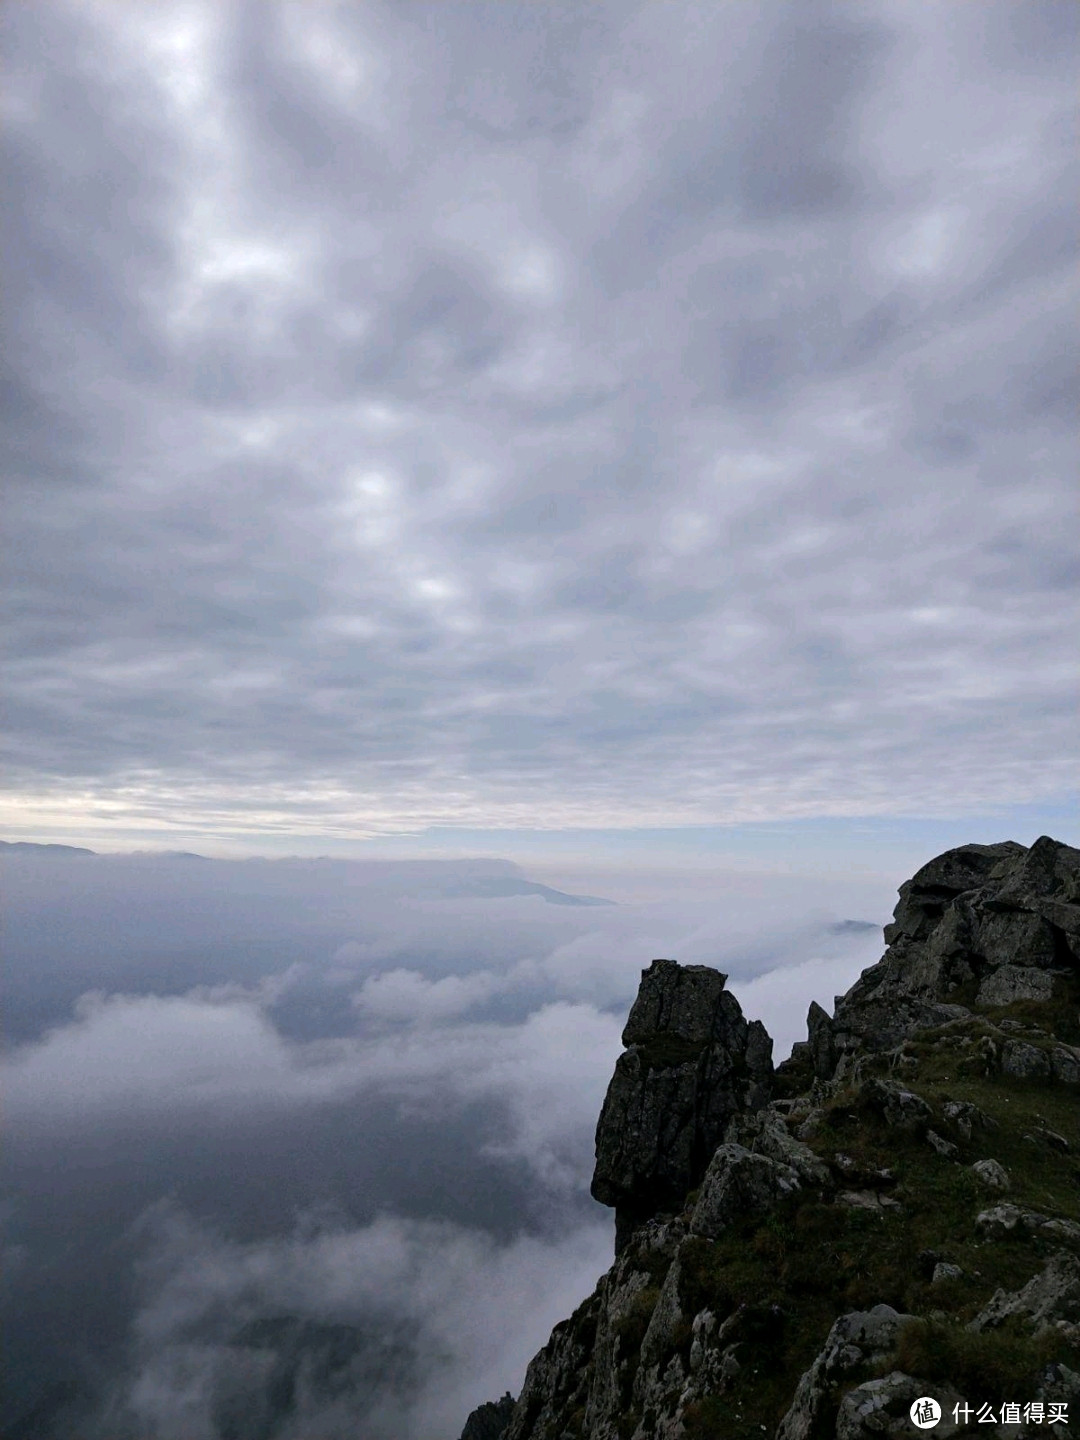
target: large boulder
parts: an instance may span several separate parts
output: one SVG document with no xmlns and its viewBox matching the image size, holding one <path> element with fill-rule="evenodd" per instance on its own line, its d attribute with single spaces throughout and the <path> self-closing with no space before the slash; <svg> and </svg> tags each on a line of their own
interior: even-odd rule
<svg viewBox="0 0 1080 1440">
<path fill-rule="evenodd" d="M 733 1118 L 725 1134 L 725 1143 L 739 1145 L 759 1155 L 763 1155 L 794 1170 L 803 1184 L 821 1186 L 829 1184 L 831 1179 L 829 1168 L 808 1145 L 791 1135 L 783 1117 L 773 1105 L 764 1109 L 743 1113 Z"/>
<path fill-rule="evenodd" d="M 911 1417 L 912 1407 L 928 1396 L 940 1405 L 941 1415 L 933 1429 L 936 1440 L 949 1440 L 960 1433 L 962 1427 L 955 1417 L 955 1407 L 963 1404 L 963 1397 L 950 1386 L 937 1382 L 933 1384 L 894 1370 L 887 1375 L 869 1380 L 849 1391 L 842 1399 L 836 1421 L 835 1440 L 907 1440 L 918 1431 Z"/>
<path fill-rule="evenodd" d="M 1054 976 L 1045 970 L 1005 963 L 989 973 L 981 983 L 976 999 L 980 1006 L 1006 1006 L 1018 1001 L 1046 1001 L 1052 997 Z"/>
<path fill-rule="evenodd" d="M 769 1108 L 735 1116 L 727 1127 L 725 1142 L 717 1148 L 706 1170 L 689 1225 L 693 1234 L 714 1239 L 731 1225 L 762 1218 L 778 1204 L 808 1186 L 826 1186 L 832 1181 L 829 1168 L 806 1144 L 791 1136 L 780 1114 Z"/>
<path fill-rule="evenodd" d="M 977 1332 L 998 1327 L 1019 1317 L 1038 1330 L 1063 1322 L 1080 1335 L 1080 1263 L 1075 1256 L 1060 1250 L 1050 1258 L 1043 1270 L 1017 1292 L 999 1289 L 989 1302 L 969 1324 L 970 1329 Z"/>
<path fill-rule="evenodd" d="M 596 1133 L 596 1166 L 591 1188 L 594 1198 L 616 1208 L 616 1251 L 620 1251 L 636 1226 L 661 1211 L 681 1208 L 688 1191 L 699 1185 L 732 1117 L 761 1108 L 770 1098 L 772 1075 L 772 1042 L 761 1023 L 746 1021 L 722 974 L 705 966 L 681 966 L 669 959 L 657 959 L 643 974 L 640 988 L 623 1033 L 624 1053 L 620 1056 L 603 1105 Z"/>
<path fill-rule="evenodd" d="M 793 1167 L 760 1154 L 753 1153 L 740 1145 L 724 1143 L 715 1153 L 706 1173 L 691 1221 L 692 1233 L 709 1238 L 715 1238 L 734 1223 L 763 1217 L 779 1203 L 802 1188 L 799 1176 Z"/>
<path fill-rule="evenodd" d="M 974 1227 L 981 1238 L 991 1240 L 1006 1240 L 1022 1234 L 1035 1235 L 1047 1240 L 1058 1239 L 1080 1243 L 1080 1223 L 1061 1217 L 1055 1217 L 1012 1204 L 1007 1203 L 998 1205 L 977 1214 Z"/>
<path fill-rule="evenodd" d="M 776 1433 L 776 1440 L 813 1440 L 830 1432 L 838 1411 L 842 1393 L 857 1372 L 886 1360 L 895 1351 L 902 1326 L 914 1318 L 897 1312 L 887 1305 L 878 1304 L 868 1311 L 847 1313 L 835 1321 L 819 1354 L 799 1381 L 790 1407 Z"/>
</svg>

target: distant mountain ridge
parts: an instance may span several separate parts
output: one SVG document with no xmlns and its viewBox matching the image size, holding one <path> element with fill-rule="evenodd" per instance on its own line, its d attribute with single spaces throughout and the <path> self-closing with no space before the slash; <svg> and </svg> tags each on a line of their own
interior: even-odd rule
<svg viewBox="0 0 1080 1440">
<path fill-rule="evenodd" d="M 77 847 L 59 844 L 43 844 L 31 842 L 9 842 L 0 840 L 0 853 L 6 852 L 11 853 L 49 855 L 58 857 L 79 855 L 86 856 L 91 856 L 99 853 L 83 847 Z"/>
<path fill-rule="evenodd" d="M 603 898 L 564 892 L 539 883 L 526 880 L 512 873 L 484 874 L 482 867 L 455 879 L 453 861 L 431 863 L 445 866 L 451 884 L 442 892 L 446 898 L 505 898 L 534 895 L 553 905 L 582 907 L 613 906 L 618 902 Z M 78 856 L 95 856 L 101 858 L 148 858 L 196 860 L 211 864 L 211 858 L 187 851 L 137 851 L 105 856 L 88 848 L 63 845 L 0 841 L 0 855 L 6 853 L 59 859 Z M 464 868 L 489 866 L 499 869 L 517 869 L 508 862 L 482 862 L 467 862 Z M 324 860 L 331 864 L 351 863 L 317 856 L 311 864 Z M 284 863 L 301 857 L 283 857 L 265 863 Z M 372 863 L 359 860 L 358 864 Z M 405 865 L 417 862 L 401 862 Z"/>
<path fill-rule="evenodd" d="M 464 884 L 459 894 L 487 898 L 500 898 L 536 894 L 551 904 L 577 906 L 612 906 L 618 903 L 608 899 L 564 892 L 535 882 L 510 878 L 492 877 L 488 879 L 479 877 Z"/>
</svg>

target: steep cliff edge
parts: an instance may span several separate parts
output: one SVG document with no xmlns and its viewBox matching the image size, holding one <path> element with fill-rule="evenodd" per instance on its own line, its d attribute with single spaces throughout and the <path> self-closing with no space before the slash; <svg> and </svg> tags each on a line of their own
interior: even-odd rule
<svg viewBox="0 0 1080 1440">
<path fill-rule="evenodd" d="M 517 1403 L 504 1402 L 492 1440 L 735 1440 L 754 1435 L 786 1440 L 859 1440 L 916 1435 L 908 1410 L 917 1396 L 934 1396 L 944 1411 L 933 1435 L 1031 1436 L 1080 1430 L 1080 852 L 1043 836 L 1034 845 L 963 846 L 934 859 L 902 887 L 883 955 L 827 1013 L 812 1005 L 807 1038 L 775 1072 L 764 1027 L 746 1020 L 720 973 L 663 959 L 646 970 L 599 1122 L 593 1195 L 617 1209 L 616 1258 L 595 1289 L 531 1362 Z"/>
</svg>

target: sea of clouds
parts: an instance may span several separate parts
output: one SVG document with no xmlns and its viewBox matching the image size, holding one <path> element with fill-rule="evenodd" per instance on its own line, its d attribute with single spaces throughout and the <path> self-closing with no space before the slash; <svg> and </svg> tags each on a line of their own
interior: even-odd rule
<svg viewBox="0 0 1080 1440">
<path fill-rule="evenodd" d="M 25 1417 L 11 1434 L 83 1440 L 300 1440 L 361 1435 L 367 1440 L 453 1440 L 473 1405 L 520 1385 L 528 1359 L 589 1291 L 612 1257 L 612 1215 L 589 1198 L 595 1123 L 642 969 L 658 954 L 724 969 L 747 1014 L 766 1021 L 780 1059 L 802 1035 L 810 998 L 827 1004 L 879 955 L 896 880 L 870 874 L 824 877 L 714 872 L 674 898 L 634 899 L 631 883 L 618 904 L 571 904 L 506 861 L 221 860 L 176 856 L 76 856 L 6 853 L 9 1049 L 4 1063 L 10 1195 L 4 1211 L 11 1414 Z"/>
</svg>

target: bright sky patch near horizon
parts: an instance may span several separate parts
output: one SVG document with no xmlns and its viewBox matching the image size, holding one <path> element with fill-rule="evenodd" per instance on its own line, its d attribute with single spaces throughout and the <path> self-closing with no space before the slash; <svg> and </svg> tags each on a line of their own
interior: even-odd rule
<svg viewBox="0 0 1080 1440">
<path fill-rule="evenodd" d="M 822 6 L 98 3 L 76 0 L 4 8 L 6 425 L 8 501 L 7 837 L 99 846 L 319 853 L 373 843 L 500 853 L 500 838 L 535 832 L 534 851 L 621 851 L 623 835 L 678 857 L 664 833 L 796 824 L 919 816 L 934 824 L 1039 811 L 1057 835 L 1076 788 L 1075 78 L 1078 11 L 1068 3 Z M 957 838 L 1002 838 L 1009 825 L 984 822 Z"/>
</svg>

